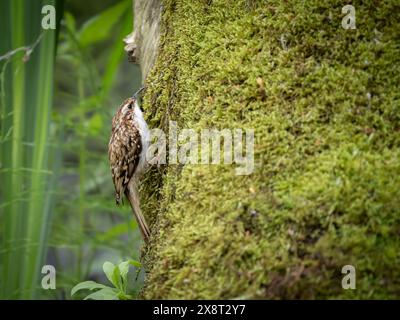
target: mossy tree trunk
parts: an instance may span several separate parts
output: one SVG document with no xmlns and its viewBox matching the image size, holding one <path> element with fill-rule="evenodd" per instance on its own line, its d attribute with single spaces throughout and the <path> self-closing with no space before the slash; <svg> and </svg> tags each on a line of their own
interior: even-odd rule
<svg viewBox="0 0 400 320">
<path fill-rule="evenodd" d="M 255 171 L 249 176 L 235 176 L 235 165 L 169 165 L 153 169 L 144 177 L 141 192 L 143 210 L 151 222 L 152 237 L 143 254 L 148 274 L 142 296 L 148 298 L 398 298 L 400 294 L 400 208 L 400 70 L 399 21 L 394 12 L 400 12 L 399 1 L 366 1 L 356 5 L 356 30 L 341 27 L 343 1 L 282 1 L 164 0 L 161 14 L 160 37 L 155 63 L 146 79 L 148 89 L 144 99 L 144 108 L 150 126 L 168 131 L 170 121 L 176 121 L 180 128 L 255 129 Z M 341 269 L 346 265 L 353 265 L 356 271 L 356 290 L 343 290 Z"/>
</svg>

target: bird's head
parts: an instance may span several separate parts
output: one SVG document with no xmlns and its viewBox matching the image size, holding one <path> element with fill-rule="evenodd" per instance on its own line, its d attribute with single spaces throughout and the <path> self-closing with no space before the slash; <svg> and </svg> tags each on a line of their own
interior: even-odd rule
<svg viewBox="0 0 400 320">
<path fill-rule="evenodd" d="M 132 120 L 135 112 L 135 106 L 139 106 L 137 105 L 137 101 L 138 95 L 146 88 L 144 87 L 143 87 L 133 94 L 133 96 L 127 99 L 122 103 L 113 119 L 112 125 L 113 129 L 117 127 L 119 123 L 121 123 L 126 120 Z"/>
<path fill-rule="evenodd" d="M 119 112 L 123 118 L 129 116 L 134 113 L 134 111 L 136 100 L 136 99 L 132 97 L 127 99 L 126 99 L 122 105 L 120 107 Z"/>
<path fill-rule="evenodd" d="M 117 111 L 112 120 L 112 132 L 113 132 L 127 121 L 131 121 L 134 117 L 134 112 L 136 100 L 133 97 L 126 99 L 120 106 Z"/>
<path fill-rule="evenodd" d="M 123 115 L 129 115 L 134 109 L 138 99 L 139 94 L 144 90 L 145 90 L 145 87 L 142 87 L 131 96 L 133 97 L 128 98 L 122 105 L 120 109 Z"/>
</svg>

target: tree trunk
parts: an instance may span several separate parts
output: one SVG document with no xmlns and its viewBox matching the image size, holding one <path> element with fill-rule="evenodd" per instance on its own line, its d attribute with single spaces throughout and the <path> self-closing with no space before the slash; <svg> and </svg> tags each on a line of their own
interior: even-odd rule
<svg viewBox="0 0 400 320">
<path fill-rule="evenodd" d="M 237 163 L 216 165 L 172 164 L 152 169 L 145 177 L 140 191 L 144 212 L 150 222 L 152 235 L 143 258 L 148 273 L 142 294 L 143 298 L 208 298 L 400 298 L 399 246 L 400 152 L 400 127 L 398 86 L 400 78 L 398 32 L 400 23 L 393 13 L 400 8 L 396 1 L 380 2 L 377 9 L 371 2 L 356 5 L 356 29 L 343 29 L 342 1 L 262 1 L 164 0 L 162 8 L 160 1 L 136 1 L 135 19 L 137 52 L 148 87 L 144 100 L 144 108 L 150 127 L 163 129 L 167 133 L 173 120 L 179 128 L 193 128 L 196 133 L 205 128 L 228 129 L 255 129 L 254 172 L 248 175 L 236 175 Z M 346 265 L 355 266 L 357 290 L 344 290 L 342 268 Z"/>
</svg>

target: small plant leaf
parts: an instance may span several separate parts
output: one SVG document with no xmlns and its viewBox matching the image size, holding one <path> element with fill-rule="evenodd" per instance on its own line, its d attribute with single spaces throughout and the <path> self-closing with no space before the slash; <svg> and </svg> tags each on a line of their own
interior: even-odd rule
<svg viewBox="0 0 400 320">
<path fill-rule="evenodd" d="M 130 295 L 125 294 L 122 292 L 120 292 L 118 296 L 118 299 L 121 300 L 131 300 L 134 298 Z"/>
<path fill-rule="evenodd" d="M 128 271 L 129 273 L 129 265 L 130 265 L 129 261 L 123 261 L 125 262 L 121 262 L 118 267 L 119 267 L 120 275 L 125 282 L 126 282 Z"/>
<path fill-rule="evenodd" d="M 76 292 L 80 290 L 85 289 L 91 290 L 98 289 L 106 288 L 106 286 L 102 284 L 97 283 L 93 281 L 84 281 L 74 286 L 71 291 L 71 296 L 73 296 Z"/>
<path fill-rule="evenodd" d="M 119 267 L 110 262 L 106 261 L 103 265 L 103 270 L 107 277 L 110 282 L 118 289 L 122 291 L 123 291 L 122 281 L 121 280 Z"/>
<path fill-rule="evenodd" d="M 133 265 L 132 266 L 140 268 L 142 266 L 140 262 L 135 260 L 131 260 L 133 259 L 129 260 L 128 259 L 129 264 Z"/>
<path fill-rule="evenodd" d="M 120 276 L 122 283 L 122 290 L 125 294 L 126 293 L 127 285 L 127 281 L 128 283 L 127 277 L 129 270 L 129 265 L 130 267 L 129 261 L 126 261 L 122 262 L 118 265 Z"/>
<path fill-rule="evenodd" d="M 88 299 L 97 300 L 118 300 L 119 298 L 119 291 L 115 289 L 108 287 L 106 287 L 93 293 L 87 296 L 84 300 L 90 300 Z"/>
<path fill-rule="evenodd" d="M 82 282 L 73 287 L 71 291 L 71 296 L 75 294 L 78 291 L 84 289 L 90 290 L 101 289 L 88 295 L 85 300 L 89 299 L 96 300 L 128 300 L 133 299 L 131 295 L 127 294 L 128 274 L 130 265 L 137 267 L 141 266 L 140 262 L 133 260 L 128 260 L 120 263 L 116 265 L 108 261 L 104 262 L 103 266 L 103 270 L 105 274 L 109 281 L 113 284 L 115 288 L 110 287 L 102 284 L 97 283 L 93 281 L 88 281 Z"/>
<path fill-rule="evenodd" d="M 103 270 L 106 276 L 111 283 L 116 287 L 117 287 L 118 280 L 117 282 L 114 275 L 115 274 L 114 271 L 116 267 L 114 264 L 108 261 L 105 261 L 103 265 Z"/>
<path fill-rule="evenodd" d="M 124 290 L 121 277 L 120 274 L 119 266 L 117 264 L 114 269 L 112 279 L 113 279 L 113 283 L 117 289 L 118 288 L 120 291 L 124 291 Z"/>
</svg>

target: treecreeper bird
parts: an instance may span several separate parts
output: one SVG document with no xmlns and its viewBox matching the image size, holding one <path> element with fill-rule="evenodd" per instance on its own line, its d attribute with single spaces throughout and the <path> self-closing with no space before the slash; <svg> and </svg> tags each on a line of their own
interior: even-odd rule
<svg viewBox="0 0 400 320">
<path fill-rule="evenodd" d="M 139 177 L 143 172 L 146 166 L 146 153 L 148 148 L 150 135 L 148 127 L 141 110 L 137 101 L 137 95 L 145 88 L 143 87 L 131 97 L 125 100 L 121 105 L 113 118 L 111 136 L 108 148 L 108 152 L 113 183 L 114 183 L 116 204 L 121 205 L 124 195 L 126 195 L 134 214 L 141 232 L 143 239 L 147 241 L 150 234 L 149 228 L 141 211 L 138 190 Z"/>
</svg>

